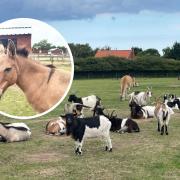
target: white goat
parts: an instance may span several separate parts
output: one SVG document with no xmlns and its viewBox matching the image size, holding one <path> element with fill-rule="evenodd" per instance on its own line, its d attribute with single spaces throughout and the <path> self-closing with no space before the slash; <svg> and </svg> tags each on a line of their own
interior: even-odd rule
<svg viewBox="0 0 180 180">
<path fill-rule="evenodd" d="M 174 114 L 173 110 L 165 104 L 163 103 L 157 103 L 154 113 L 156 118 L 158 122 L 158 131 L 161 132 L 161 136 L 162 135 L 164 134 L 164 130 L 167 136 L 168 134 L 168 126 L 171 115 Z"/>
<path fill-rule="evenodd" d="M 141 106 L 143 106 L 147 105 L 148 102 L 152 96 L 152 92 L 148 90 L 149 91 L 143 92 L 131 92 L 133 93 L 129 94 L 130 100 L 129 99 L 129 103 L 130 105 L 132 101 L 133 103 L 133 101 L 137 104 Z"/>
<path fill-rule="evenodd" d="M 154 114 L 155 106 L 143 106 L 142 108 L 143 112 L 143 116 L 145 119 L 154 117 Z"/>
<path fill-rule="evenodd" d="M 11 142 L 24 141 L 29 139 L 31 135 L 31 132 L 29 127 L 24 123 L 0 123 L 0 131 L 1 141 L 7 142 Z"/>
</svg>

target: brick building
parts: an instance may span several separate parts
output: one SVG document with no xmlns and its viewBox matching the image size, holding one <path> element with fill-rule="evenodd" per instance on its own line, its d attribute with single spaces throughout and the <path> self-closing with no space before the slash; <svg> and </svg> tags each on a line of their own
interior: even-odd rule
<svg viewBox="0 0 180 180">
<path fill-rule="evenodd" d="M 96 54 L 95 53 L 95 57 L 99 58 L 103 57 L 107 57 L 112 56 L 120 57 L 128 59 L 134 59 L 135 56 L 134 51 L 133 49 L 129 50 L 98 50 Z"/>
<path fill-rule="evenodd" d="M 25 48 L 29 51 L 31 52 L 32 48 L 31 50 L 31 27 L 1 27 L 0 30 L 0 42 L 4 45 L 5 49 L 7 47 L 8 39 L 14 40 L 13 41 L 18 49 L 21 48 Z"/>
</svg>

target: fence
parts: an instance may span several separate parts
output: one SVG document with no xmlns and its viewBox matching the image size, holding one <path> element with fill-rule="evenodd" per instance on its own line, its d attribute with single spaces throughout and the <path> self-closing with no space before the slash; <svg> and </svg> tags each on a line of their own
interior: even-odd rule
<svg viewBox="0 0 180 180">
<path fill-rule="evenodd" d="M 137 77 L 180 77 L 180 72 L 178 71 L 120 71 L 122 72 L 116 71 L 109 71 L 103 72 L 105 71 L 88 72 L 77 72 L 75 71 L 74 75 L 74 79 L 86 79 L 103 78 L 113 78 L 117 79 L 123 76 L 128 74 Z"/>
<path fill-rule="evenodd" d="M 32 59 L 40 61 L 70 61 L 70 57 L 69 56 L 61 55 L 50 55 L 46 54 L 48 55 L 44 54 L 32 54 L 30 55 Z"/>
</svg>

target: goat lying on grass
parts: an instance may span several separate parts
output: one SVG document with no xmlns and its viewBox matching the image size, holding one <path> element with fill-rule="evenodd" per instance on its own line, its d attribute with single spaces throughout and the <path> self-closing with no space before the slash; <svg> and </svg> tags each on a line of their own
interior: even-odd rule
<svg viewBox="0 0 180 180">
<path fill-rule="evenodd" d="M 130 98 L 129 103 L 130 105 L 133 101 L 134 102 L 140 106 L 144 106 L 147 105 L 148 101 L 150 101 L 151 96 L 152 98 L 152 93 L 148 87 L 148 90 L 144 92 L 141 92 L 137 91 L 133 92 L 130 94 L 129 95 Z"/>
<path fill-rule="evenodd" d="M 131 118 L 140 119 L 145 119 L 154 117 L 154 114 L 155 106 L 141 106 L 136 103 L 136 102 L 132 102 L 128 105 L 130 106 L 131 114 Z"/>
<path fill-rule="evenodd" d="M 24 141 L 29 139 L 31 135 L 31 132 L 28 126 L 24 123 L 4 123 L 0 122 L 0 141 L 5 142 L 11 142 Z"/>
<path fill-rule="evenodd" d="M 175 109 L 179 109 L 180 111 L 180 98 L 175 96 L 176 95 L 171 94 L 169 95 L 165 94 L 164 97 L 164 103 L 168 105 L 170 108 Z"/>
<path fill-rule="evenodd" d="M 46 134 L 51 135 L 61 135 L 65 134 L 66 130 L 66 122 L 63 118 L 59 117 L 59 119 L 51 120 L 47 123 L 46 128 Z"/>
<path fill-rule="evenodd" d="M 110 116 L 105 114 L 104 114 L 103 110 L 105 110 L 101 107 L 96 107 L 95 112 L 98 115 L 102 115 L 108 118 L 110 121 L 112 125 L 110 130 L 114 132 L 124 133 L 126 132 L 130 133 L 135 132 L 140 132 L 140 129 L 137 123 L 131 119 L 127 118 L 121 119 L 123 118 L 118 118 L 117 116 L 113 116 L 113 111 Z"/>
</svg>

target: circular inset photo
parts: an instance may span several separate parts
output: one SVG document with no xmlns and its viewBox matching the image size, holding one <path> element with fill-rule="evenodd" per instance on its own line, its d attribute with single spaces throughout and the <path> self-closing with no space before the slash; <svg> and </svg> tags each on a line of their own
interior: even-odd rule
<svg viewBox="0 0 180 180">
<path fill-rule="evenodd" d="M 67 94 L 72 83 L 74 72 L 73 58 L 68 44 L 59 32 L 48 24 L 38 20 L 26 18 L 15 19 L 9 20 L 0 24 L 0 113 L 9 117 L 20 119 L 29 119 L 38 117 L 51 111 L 61 103 Z"/>
</svg>

